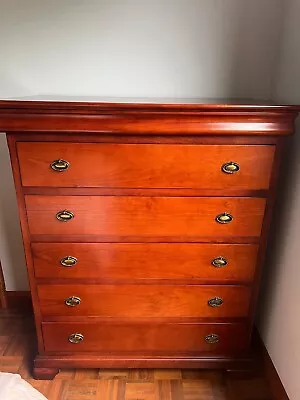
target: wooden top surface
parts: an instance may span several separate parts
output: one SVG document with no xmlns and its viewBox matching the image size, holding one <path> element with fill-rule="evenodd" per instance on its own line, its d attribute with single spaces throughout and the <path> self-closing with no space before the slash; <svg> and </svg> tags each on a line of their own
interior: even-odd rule
<svg viewBox="0 0 300 400">
<path fill-rule="evenodd" d="M 62 113 L 65 109 L 77 113 L 95 112 L 96 113 L 114 110 L 117 111 L 122 111 L 166 112 L 170 113 L 175 112 L 231 112 L 300 112 L 300 105 L 279 104 L 268 100 L 238 99 L 210 98 L 206 99 L 196 98 L 120 98 L 98 97 L 70 96 L 34 96 L 15 99 L 8 99 L 0 100 L 0 112 L 14 111 L 25 111 L 31 113 L 47 113 L 47 111 Z"/>
<path fill-rule="evenodd" d="M 143 135 L 244 135 L 291 135 L 294 129 L 294 121 L 300 110 L 300 106 L 278 104 L 248 100 L 202 99 L 142 99 L 74 97 L 52 97 L 36 96 L 16 100 L 10 99 L 0 100 L 0 132 L 16 132 L 20 133 L 33 132 L 39 133 L 48 132 L 64 133 L 69 132 L 73 133 Z"/>
</svg>

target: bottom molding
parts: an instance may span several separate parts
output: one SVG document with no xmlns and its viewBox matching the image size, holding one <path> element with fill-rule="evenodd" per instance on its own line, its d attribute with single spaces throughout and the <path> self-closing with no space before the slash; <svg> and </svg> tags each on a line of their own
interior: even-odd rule
<svg viewBox="0 0 300 400">
<path fill-rule="evenodd" d="M 129 363 L 131 369 L 138 368 L 161 368 L 216 369 L 239 370 L 251 370 L 253 367 L 253 360 L 249 358 L 240 359 L 226 358 L 182 357 L 147 357 L 129 356 L 125 357 L 115 356 L 83 355 L 78 356 L 66 355 L 57 356 L 51 355 L 38 355 L 35 359 L 34 363 L 33 376 L 37 379 L 52 379 L 58 373 L 59 369 L 68 368 L 118 368 L 116 369 L 128 368 Z"/>
</svg>

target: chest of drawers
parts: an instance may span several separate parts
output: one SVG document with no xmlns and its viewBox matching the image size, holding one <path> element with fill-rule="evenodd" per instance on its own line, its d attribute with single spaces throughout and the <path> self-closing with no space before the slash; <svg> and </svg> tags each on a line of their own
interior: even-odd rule
<svg viewBox="0 0 300 400">
<path fill-rule="evenodd" d="M 146 367 L 219 368 L 238 369 L 250 360 L 250 343 L 261 274 L 285 140 L 293 131 L 296 109 L 291 106 L 177 104 L 37 102 L 3 101 L 0 105 L 0 129 L 7 133 L 18 200 L 22 231 L 35 317 L 39 352 L 34 363 L 34 373 L 37 378 L 52 378 L 60 368 L 81 367 L 122 368 Z"/>
</svg>

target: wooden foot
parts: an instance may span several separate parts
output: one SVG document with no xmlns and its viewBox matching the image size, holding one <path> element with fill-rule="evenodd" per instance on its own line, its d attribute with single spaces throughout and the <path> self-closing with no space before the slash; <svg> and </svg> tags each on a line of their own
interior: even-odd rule
<svg viewBox="0 0 300 400">
<path fill-rule="evenodd" d="M 52 368 L 34 367 L 33 371 L 33 375 L 34 379 L 41 380 L 52 380 L 58 374 L 59 370 L 60 369 Z"/>
</svg>

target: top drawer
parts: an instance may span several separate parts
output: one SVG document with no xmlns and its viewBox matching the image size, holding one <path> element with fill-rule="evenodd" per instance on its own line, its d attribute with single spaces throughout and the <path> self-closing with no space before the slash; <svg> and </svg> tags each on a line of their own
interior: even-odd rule
<svg viewBox="0 0 300 400">
<path fill-rule="evenodd" d="M 118 144 L 96 143 L 76 143 L 18 142 L 17 149 L 23 186 L 74 187 L 136 188 L 173 188 L 226 189 L 268 189 L 274 155 L 274 146 L 262 145 L 199 145 L 165 144 Z M 68 162 L 68 168 L 57 171 L 51 168 L 51 163 L 56 160 L 64 160 Z M 221 166 L 230 162 L 236 163 L 238 171 L 232 173 L 223 171 Z M 63 168 L 62 164 L 57 167 Z"/>
</svg>

